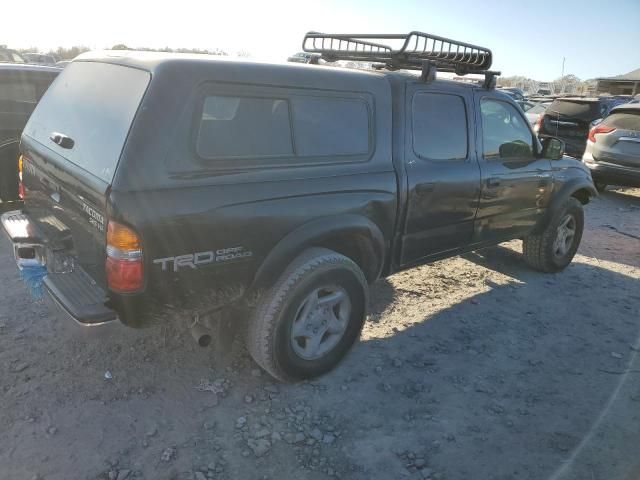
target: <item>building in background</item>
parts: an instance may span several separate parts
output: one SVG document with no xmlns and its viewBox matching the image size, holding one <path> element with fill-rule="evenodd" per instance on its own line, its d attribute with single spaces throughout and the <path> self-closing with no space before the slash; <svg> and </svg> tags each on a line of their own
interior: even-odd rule
<svg viewBox="0 0 640 480">
<path fill-rule="evenodd" d="M 633 95 L 640 94 L 640 68 L 625 74 L 607 78 L 597 78 L 596 93 L 601 94 L 608 93 L 614 95 Z"/>
</svg>

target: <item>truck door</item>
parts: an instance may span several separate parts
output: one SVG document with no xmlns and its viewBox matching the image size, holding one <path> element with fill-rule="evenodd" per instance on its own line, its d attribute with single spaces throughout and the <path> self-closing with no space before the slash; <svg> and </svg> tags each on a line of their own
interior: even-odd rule
<svg viewBox="0 0 640 480">
<path fill-rule="evenodd" d="M 476 110 L 478 130 L 478 153 L 482 178 L 482 192 L 475 226 L 474 243 L 495 243 L 525 235 L 534 227 L 547 205 L 552 185 L 551 166 L 549 159 L 540 158 L 537 153 L 537 141 L 523 113 L 512 103 L 496 92 L 485 92 L 476 96 Z"/>
<path fill-rule="evenodd" d="M 464 246 L 471 241 L 480 192 L 480 171 L 475 152 L 473 130 L 468 126 L 473 125 L 472 98 L 468 89 L 462 86 L 440 90 L 436 87 L 428 88 L 422 83 L 407 86 L 406 105 L 404 163 L 407 181 L 407 208 L 403 227 L 400 265 L 406 266 Z"/>
</svg>

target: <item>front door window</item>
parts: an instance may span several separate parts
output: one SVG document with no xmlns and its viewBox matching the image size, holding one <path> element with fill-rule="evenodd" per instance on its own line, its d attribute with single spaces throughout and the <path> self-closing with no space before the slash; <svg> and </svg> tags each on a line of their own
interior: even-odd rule
<svg viewBox="0 0 640 480">
<path fill-rule="evenodd" d="M 534 155 L 532 134 L 526 122 L 513 105 L 497 100 L 486 99 L 481 102 L 481 110 L 483 134 L 483 154 L 486 159 L 520 159 L 524 161 L 532 159 Z"/>
</svg>

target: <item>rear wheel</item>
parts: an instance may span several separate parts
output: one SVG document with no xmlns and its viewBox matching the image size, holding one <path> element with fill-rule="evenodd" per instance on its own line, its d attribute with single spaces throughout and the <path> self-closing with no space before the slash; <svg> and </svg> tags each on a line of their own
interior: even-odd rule
<svg viewBox="0 0 640 480">
<path fill-rule="evenodd" d="M 534 269 L 545 272 L 558 272 L 570 264 L 580 244 L 584 226 L 584 213 L 582 205 L 576 198 L 570 197 L 555 213 L 553 218 L 542 232 L 528 236 L 523 239 L 523 255 L 526 263 Z"/>
<path fill-rule="evenodd" d="M 255 361 L 275 378 L 284 381 L 292 381 L 319 376 L 335 367 L 348 351 L 358 337 L 366 316 L 368 289 L 364 274 L 354 262 L 345 256 L 324 248 L 311 248 L 304 252 L 291 263 L 274 285 L 261 296 L 248 324 L 247 347 Z"/>
</svg>

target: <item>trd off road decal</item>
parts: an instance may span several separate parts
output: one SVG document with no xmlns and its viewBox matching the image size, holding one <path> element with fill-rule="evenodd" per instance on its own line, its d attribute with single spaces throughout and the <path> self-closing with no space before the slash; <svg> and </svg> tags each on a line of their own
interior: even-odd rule
<svg viewBox="0 0 640 480">
<path fill-rule="evenodd" d="M 158 259 L 154 259 L 152 263 L 161 265 L 161 270 L 166 271 L 170 270 L 176 273 L 180 268 L 187 267 L 195 269 L 201 266 L 217 263 L 229 262 L 252 257 L 253 252 L 246 250 L 241 246 L 236 247 L 225 248 L 214 251 L 208 251 Z"/>
</svg>

